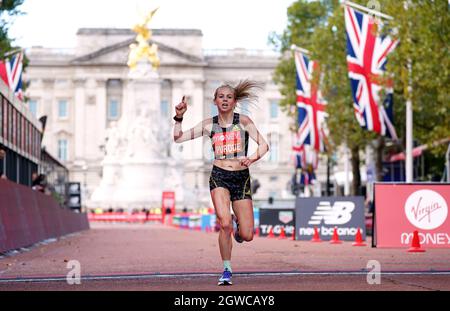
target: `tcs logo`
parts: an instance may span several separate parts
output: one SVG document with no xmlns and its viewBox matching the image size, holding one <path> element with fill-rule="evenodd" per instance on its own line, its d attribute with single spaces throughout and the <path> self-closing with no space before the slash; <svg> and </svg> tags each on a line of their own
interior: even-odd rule
<svg viewBox="0 0 450 311">
<path fill-rule="evenodd" d="M 321 201 L 317 207 L 308 223 L 310 225 L 319 225 L 323 220 L 325 225 L 341 225 L 346 223 L 350 221 L 352 216 L 351 212 L 352 213 L 355 208 L 355 204 L 350 201 L 336 201 L 332 207 L 330 201 Z"/>
</svg>

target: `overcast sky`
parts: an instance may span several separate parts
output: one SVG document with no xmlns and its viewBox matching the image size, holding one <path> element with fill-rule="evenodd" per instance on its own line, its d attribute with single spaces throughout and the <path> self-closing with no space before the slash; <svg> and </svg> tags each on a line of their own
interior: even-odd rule
<svg viewBox="0 0 450 311">
<path fill-rule="evenodd" d="M 229 49 L 239 47 L 254 49 L 271 49 L 267 44 L 268 34 L 273 31 L 280 33 L 285 29 L 287 21 L 287 9 L 295 0 L 155 0 L 151 1 L 135 0 L 26 0 L 20 9 L 27 14 L 15 18 L 10 29 L 11 36 L 16 39 L 16 43 L 25 48 L 38 45 L 46 47 L 69 48 L 75 46 L 76 29 L 90 27 L 130 28 L 140 20 L 141 12 L 148 12 L 154 8 L 160 7 L 150 24 L 150 28 L 191 28 L 200 29 L 203 33 L 203 46 L 207 49 Z"/>
</svg>

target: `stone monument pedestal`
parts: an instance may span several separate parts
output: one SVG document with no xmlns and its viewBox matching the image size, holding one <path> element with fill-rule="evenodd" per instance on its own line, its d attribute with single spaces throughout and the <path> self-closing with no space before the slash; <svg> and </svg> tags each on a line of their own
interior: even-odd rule
<svg viewBox="0 0 450 311">
<path fill-rule="evenodd" d="M 176 202 L 183 198 L 183 191 L 180 178 L 183 174 L 182 168 L 176 160 L 167 155 L 168 148 L 172 143 L 172 133 L 168 121 L 161 119 L 160 102 L 160 80 L 157 73 L 149 70 L 145 71 L 144 66 L 138 66 L 137 71 L 130 71 L 124 94 L 123 111 L 122 116 L 117 124 L 112 124 L 108 130 L 105 157 L 102 163 L 103 171 L 101 183 L 94 191 L 86 206 L 90 209 L 97 208 L 107 209 L 111 208 L 115 209 L 120 208 L 126 210 L 161 207 L 162 191 L 175 191 Z"/>
</svg>

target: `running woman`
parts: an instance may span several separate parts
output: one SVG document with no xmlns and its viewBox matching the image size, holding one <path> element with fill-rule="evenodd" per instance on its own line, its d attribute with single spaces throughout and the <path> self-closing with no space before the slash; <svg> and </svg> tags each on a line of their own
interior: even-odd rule
<svg viewBox="0 0 450 311">
<path fill-rule="evenodd" d="M 187 110 L 187 104 L 184 96 L 181 102 L 175 107 L 174 142 L 180 143 L 206 135 L 210 137 L 214 154 L 214 160 L 209 182 L 210 192 L 215 211 L 220 227 L 218 242 L 221 256 L 223 262 L 223 272 L 217 285 L 232 285 L 232 273 L 231 262 L 232 244 L 231 233 L 238 244 L 244 241 L 250 242 L 253 238 L 254 220 L 249 166 L 261 158 L 270 148 L 252 121 L 248 116 L 233 112 L 241 100 L 254 101 L 258 98 L 253 91 L 261 86 L 253 81 L 245 80 L 240 82 L 234 87 L 228 84 L 218 87 L 214 94 L 214 102 L 218 110 L 218 115 L 204 120 L 188 131 L 182 131 L 183 116 Z M 253 139 L 258 145 L 257 150 L 251 155 L 247 157 L 249 137 Z M 233 210 L 234 215 L 231 214 L 230 203 Z"/>
</svg>

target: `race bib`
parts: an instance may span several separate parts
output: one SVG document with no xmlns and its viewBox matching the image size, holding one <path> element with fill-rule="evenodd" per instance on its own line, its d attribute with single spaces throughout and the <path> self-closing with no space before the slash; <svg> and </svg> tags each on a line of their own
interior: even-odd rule
<svg viewBox="0 0 450 311">
<path fill-rule="evenodd" d="M 238 153 L 242 151 L 242 140 L 240 131 L 233 131 L 229 132 L 218 133 L 214 134 L 212 138 L 215 152 L 215 155 L 220 156 Z"/>
</svg>

